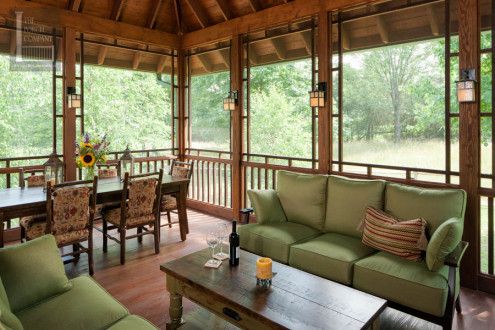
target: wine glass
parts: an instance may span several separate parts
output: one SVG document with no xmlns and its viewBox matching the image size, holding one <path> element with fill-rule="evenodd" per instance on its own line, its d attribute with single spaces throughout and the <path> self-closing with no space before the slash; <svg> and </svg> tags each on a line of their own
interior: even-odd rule
<svg viewBox="0 0 495 330">
<path fill-rule="evenodd" d="M 218 260 L 224 260 L 229 258 L 228 254 L 223 252 L 223 243 L 227 238 L 229 234 L 229 228 L 227 224 L 221 223 L 223 224 L 219 224 L 217 231 L 217 237 L 219 241 L 220 248 L 220 252 L 214 255 L 214 258 Z"/>
<path fill-rule="evenodd" d="M 216 246 L 217 246 L 219 242 L 218 238 L 216 234 L 212 232 L 213 233 L 208 233 L 206 236 L 206 241 L 208 245 L 211 250 L 212 256 L 211 254 L 211 259 L 207 262 L 210 263 L 215 263 L 216 261 L 214 258 L 214 250 Z"/>
</svg>

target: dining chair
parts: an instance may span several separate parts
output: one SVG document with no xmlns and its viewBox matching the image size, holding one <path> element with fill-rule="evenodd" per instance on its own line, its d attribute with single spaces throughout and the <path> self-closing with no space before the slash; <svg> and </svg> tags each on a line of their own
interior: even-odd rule
<svg viewBox="0 0 495 330">
<path fill-rule="evenodd" d="M 161 227 L 167 226 L 171 228 L 173 224 L 181 222 L 171 222 L 171 212 L 177 210 L 177 197 L 173 194 L 164 194 L 162 198 L 160 206 L 160 213 L 166 213 L 167 217 L 168 223 L 161 225 Z M 171 166 L 170 175 L 173 177 L 186 178 L 190 180 L 193 173 L 194 166 L 194 162 L 184 162 L 178 161 L 174 159 Z M 188 185 L 189 188 L 189 182 Z"/>
<path fill-rule="evenodd" d="M 25 227 L 37 227 L 31 230 L 43 230 L 40 223 L 46 222 L 46 213 L 42 214 L 22 217 L 19 219 L 19 223 L 21 230 L 21 242 L 26 239 Z M 44 187 L 45 183 L 45 174 L 35 174 L 33 171 L 30 176 L 26 176 L 25 170 L 21 168 L 19 171 L 19 186 L 24 189 L 27 185 L 27 188 L 38 187 Z M 8 228 L 10 228 L 10 224 L 8 222 Z"/>
<path fill-rule="evenodd" d="M 20 223 L 24 228 L 26 240 L 30 240 L 48 234 L 54 234 L 58 247 L 61 248 L 72 245 L 72 252 L 66 253 L 61 257 L 72 256 L 73 258 L 63 262 L 79 261 L 80 254 L 87 253 L 89 270 L 90 275 L 94 274 L 93 251 L 93 233 L 92 229 L 93 225 L 96 202 L 98 179 L 96 175 L 93 180 L 78 181 L 68 182 L 52 186 L 50 182 L 47 183 L 46 198 L 47 196 L 47 213 L 43 222 L 38 218 L 27 223 Z M 87 241 L 87 247 L 80 244 Z"/>
<path fill-rule="evenodd" d="M 119 166 L 117 162 L 116 164 L 97 164 L 98 170 L 98 176 L 99 180 L 104 179 L 118 178 L 118 168 Z M 96 205 L 95 218 L 95 222 L 99 222 L 102 218 L 102 212 L 103 208 L 107 208 L 113 206 L 118 206 L 121 204 L 118 202 L 106 203 Z"/>
<path fill-rule="evenodd" d="M 150 234 L 154 236 L 154 241 L 155 253 L 159 254 L 159 245 L 160 241 L 159 234 L 159 219 L 160 215 L 159 210 L 159 205 L 161 193 L 161 184 L 163 177 L 163 169 L 158 172 L 130 176 L 128 172 L 125 173 L 121 200 L 120 206 L 116 208 L 112 207 L 102 209 L 103 221 L 103 252 L 107 252 L 108 238 L 120 244 L 120 264 L 125 265 L 125 254 L 126 240 L 129 239 L 137 238 L 139 243 L 142 243 L 142 236 Z M 118 238 L 109 234 L 108 230 L 118 229 Z M 137 228 L 137 233 L 133 235 L 127 236 L 127 230 Z"/>
</svg>

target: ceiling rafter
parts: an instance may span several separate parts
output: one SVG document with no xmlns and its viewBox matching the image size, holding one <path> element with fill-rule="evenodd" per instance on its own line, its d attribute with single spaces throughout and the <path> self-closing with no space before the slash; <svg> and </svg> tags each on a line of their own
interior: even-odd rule
<svg viewBox="0 0 495 330">
<path fill-rule="evenodd" d="M 161 0 L 154 0 L 153 8 L 149 17 L 148 18 L 146 27 L 152 29 L 156 28 L 155 27 L 157 18 L 163 1 Z"/>
<path fill-rule="evenodd" d="M 137 51 L 134 55 L 133 57 L 132 68 L 135 70 L 137 70 L 139 67 L 141 59 L 141 52 Z"/>
<path fill-rule="evenodd" d="M 181 13 L 180 6 L 178 2 L 180 0 L 171 0 L 173 1 L 173 5 L 175 17 L 177 25 L 177 30 L 179 35 L 182 35 L 183 32 L 185 27 L 183 25 L 181 17 Z"/>
<path fill-rule="evenodd" d="M 80 8 L 81 8 L 82 0 L 69 0 L 68 2 L 67 9 L 73 11 L 79 12 Z"/>
<path fill-rule="evenodd" d="M 390 41 L 390 37 L 386 22 L 385 21 L 383 15 L 378 15 L 380 16 L 376 16 L 376 22 L 378 31 L 380 35 L 380 37 L 383 43 L 388 44 Z"/>
<path fill-rule="evenodd" d="M 345 27 L 344 23 L 343 25 L 342 23 L 341 41 L 342 45 L 341 45 L 343 50 L 350 50 L 351 48 L 351 40 L 349 34 L 349 33 Z"/>
<path fill-rule="evenodd" d="M 302 31 L 300 34 L 302 40 L 303 40 L 306 51 L 310 56 L 312 54 L 312 50 L 311 31 Z"/>
<path fill-rule="evenodd" d="M 114 0 L 111 12 L 109 18 L 110 19 L 114 21 L 119 21 L 121 16 L 122 12 L 125 2 L 125 0 Z M 108 47 L 104 46 L 100 46 L 98 53 L 97 60 L 97 64 L 99 65 L 103 65 L 105 61 L 106 56 L 108 52 Z"/>
<path fill-rule="evenodd" d="M 156 71 L 158 73 L 162 73 L 164 71 L 167 57 L 165 56 L 160 56 L 159 60 L 157 64 Z"/>
<path fill-rule="evenodd" d="M 221 58 L 226 68 L 230 68 L 230 53 L 228 49 L 222 49 L 218 51 L 220 52 L 219 53 Z"/>
<path fill-rule="evenodd" d="M 198 0 L 186 0 L 187 5 L 188 4 L 197 20 L 201 26 L 203 28 L 208 27 L 209 23 L 207 16 L 204 10 L 201 6 Z"/>
<path fill-rule="evenodd" d="M 269 39 L 270 42 L 275 51 L 275 53 L 280 60 L 283 60 L 287 58 L 287 52 L 286 47 L 282 39 L 283 38 L 273 38 Z"/>
<path fill-rule="evenodd" d="M 196 56 L 202 66 L 206 72 L 212 72 L 213 70 L 213 66 L 208 58 L 205 57 L 208 55 L 204 54 L 199 54 Z"/>
<path fill-rule="evenodd" d="M 215 0 L 215 2 L 219 8 L 223 16 L 225 21 L 227 21 L 231 19 L 232 17 L 232 13 L 231 11 L 228 3 L 227 0 Z"/>
<path fill-rule="evenodd" d="M 434 11 L 434 7 L 431 5 L 429 6 L 427 6 L 426 9 L 428 20 L 430 25 L 431 31 L 434 36 L 439 36 L 441 32 L 440 31 L 440 25 Z"/>
<path fill-rule="evenodd" d="M 255 12 L 262 10 L 263 8 L 260 3 L 259 0 L 248 0 L 250 6 L 252 11 Z"/>
</svg>

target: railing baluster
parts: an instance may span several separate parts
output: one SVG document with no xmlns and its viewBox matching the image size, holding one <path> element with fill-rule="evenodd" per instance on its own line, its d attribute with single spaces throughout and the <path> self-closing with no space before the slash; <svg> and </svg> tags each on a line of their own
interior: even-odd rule
<svg viewBox="0 0 495 330">
<path fill-rule="evenodd" d="M 228 192 L 228 188 L 229 184 L 227 178 L 227 165 L 228 164 L 224 163 L 224 204 L 222 204 L 226 207 L 227 207 L 227 203 L 228 199 L 227 196 Z"/>
<path fill-rule="evenodd" d="M 493 197 L 489 197 L 487 198 L 488 202 L 488 255 L 488 273 L 492 275 L 494 275 L 494 206 Z"/>
<path fill-rule="evenodd" d="M 218 205 L 221 205 L 221 185 L 222 187 L 221 180 L 221 163 L 218 163 L 218 173 L 217 171 L 218 179 L 218 197 L 217 195 L 218 201 Z"/>
<path fill-rule="evenodd" d="M 204 185 L 205 187 L 204 172 L 204 165 L 205 161 L 202 162 L 201 174 L 202 178 L 201 183 L 201 198 L 202 196 L 201 200 L 203 201 L 205 200 Z"/>
<path fill-rule="evenodd" d="M 196 193 L 197 191 L 196 198 L 198 200 L 200 200 L 200 196 L 199 192 L 200 186 L 200 182 L 199 169 L 200 161 L 197 162 L 196 171 L 197 180 L 196 185 Z"/>
<path fill-rule="evenodd" d="M 215 175 L 215 164 L 217 164 L 213 162 L 212 165 L 212 204 L 216 204 L 216 182 Z"/>
<path fill-rule="evenodd" d="M 207 193 L 207 203 L 210 203 L 210 162 L 207 162 Z"/>
<path fill-rule="evenodd" d="M 11 188 L 11 175 L 12 174 L 8 173 L 6 175 L 6 186 L 7 188 Z M 7 160 L 6 163 L 6 168 L 10 168 L 10 164 L 11 164 L 10 160 Z"/>
<path fill-rule="evenodd" d="M 261 169 L 259 166 L 257 169 L 257 188 L 258 190 L 261 189 Z"/>
</svg>

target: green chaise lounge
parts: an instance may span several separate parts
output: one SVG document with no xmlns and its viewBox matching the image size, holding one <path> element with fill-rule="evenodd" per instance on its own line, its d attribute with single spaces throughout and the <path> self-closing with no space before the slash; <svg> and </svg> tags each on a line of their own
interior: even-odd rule
<svg viewBox="0 0 495 330">
<path fill-rule="evenodd" d="M 65 270 L 54 238 L 51 234 L 39 238 L 20 245 L 0 249 L 0 329 L 26 330 L 33 329 L 67 330 L 86 329 L 139 330 L 156 329 L 153 325 L 144 319 L 134 315 L 130 315 L 127 309 L 118 302 L 89 276 L 82 276 L 69 280 L 66 275 Z"/>
<path fill-rule="evenodd" d="M 425 189 L 379 180 L 359 180 L 330 175 L 310 175 L 279 171 L 277 175 L 277 190 L 250 190 L 248 194 L 255 212 L 257 223 L 244 225 L 239 228 L 241 248 L 331 280 L 344 284 L 389 300 L 389 305 L 439 324 L 446 328 L 451 328 L 454 304 L 458 302 L 459 288 L 458 266 L 467 244 L 461 241 L 466 199 L 465 191 L 458 189 Z M 429 242 L 424 260 L 419 262 L 406 260 L 386 252 L 380 252 L 361 243 L 361 233 L 358 229 L 368 205 L 381 210 L 399 219 L 409 220 L 421 217 L 428 222 Z M 245 209 L 242 213 L 249 214 L 253 209 Z"/>
</svg>

